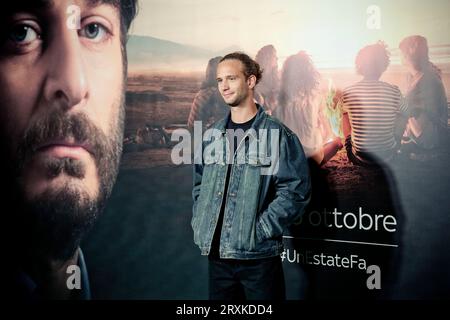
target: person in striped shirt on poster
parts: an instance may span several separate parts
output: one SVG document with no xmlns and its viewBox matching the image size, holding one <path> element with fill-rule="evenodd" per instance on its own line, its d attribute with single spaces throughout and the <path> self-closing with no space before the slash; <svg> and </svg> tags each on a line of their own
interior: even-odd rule
<svg viewBox="0 0 450 320">
<path fill-rule="evenodd" d="M 362 80 L 344 90 L 343 95 L 343 132 L 346 139 L 345 144 L 349 161 L 358 165 L 373 165 L 392 160 L 400 146 L 401 134 L 405 127 L 409 114 L 407 105 L 398 87 L 379 80 L 381 76 L 388 66 L 390 61 L 386 46 L 382 42 L 364 47 L 358 53 L 355 61 L 357 72 L 363 76 Z"/>
</svg>

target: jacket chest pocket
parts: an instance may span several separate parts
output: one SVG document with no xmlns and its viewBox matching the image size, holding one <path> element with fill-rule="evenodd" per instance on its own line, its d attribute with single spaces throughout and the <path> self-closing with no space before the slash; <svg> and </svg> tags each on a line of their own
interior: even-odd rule
<svg viewBox="0 0 450 320">
<path fill-rule="evenodd" d="M 246 155 L 245 164 L 245 173 L 246 179 L 253 180 L 254 182 L 259 181 L 264 174 L 266 170 L 270 167 L 272 163 L 271 158 L 265 155 L 257 154 L 253 154 L 249 153 L 251 154 Z"/>
</svg>

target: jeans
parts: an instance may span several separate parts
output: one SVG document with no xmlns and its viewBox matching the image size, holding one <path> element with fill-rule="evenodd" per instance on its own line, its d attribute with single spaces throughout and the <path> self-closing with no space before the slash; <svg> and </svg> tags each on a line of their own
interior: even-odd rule
<svg viewBox="0 0 450 320">
<path fill-rule="evenodd" d="M 228 259 L 224 259 L 209 257 L 209 300 L 285 300 L 285 285 L 281 259 L 280 256 L 267 258 L 246 260 Z"/>
</svg>

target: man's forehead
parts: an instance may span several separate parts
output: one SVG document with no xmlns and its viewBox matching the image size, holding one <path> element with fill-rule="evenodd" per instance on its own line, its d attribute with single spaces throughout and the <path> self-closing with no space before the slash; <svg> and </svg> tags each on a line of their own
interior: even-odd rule
<svg viewBox="0 0 450 320">
<path fill-rule="evenodd" d="M 20 11 L 44 11 L 52 9 L 55 5 L 55 3 L 62 0 L 15 0 L 8 3 L 3 14 L 9 14 Z M 104 4 L 107 4 L 117 8 L 119 8 L 120 4 L 120 0 L 77 0 L 75 1 L 68 1 L 67 4 L 70 5 L 74 4 L 90 8 L 93 7 Z"/>
<path fill-rule="evenodd" d="M 235 59 L 227 59 L 221 62 L 220 62 L 217 69 L 217 73 L 225 73 L 229 74 L 231 73 L 235 74 L 240 73 L 244 73 L 244 67 L 243 63 L 239 60 Z"/>
</svg>

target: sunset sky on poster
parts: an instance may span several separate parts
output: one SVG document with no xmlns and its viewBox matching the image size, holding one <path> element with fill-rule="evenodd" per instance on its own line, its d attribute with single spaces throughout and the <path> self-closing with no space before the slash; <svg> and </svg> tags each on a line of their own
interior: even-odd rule
<svg viewBox="0 0 450 320">
<path fill-rule="evenodd" d="M 259 48 L 270 43 L 277 48 L 280 59 L 304 49 L 314 58 L 319 67 L 348 67 L 352 65 L 356 53 L 362 46 L 383 39 L 390 48 L 397 48 L 400 40 L 409 35 L 420 34 L 428 38 L 430 47 L 447 45 L 445 62 L 449 62 L 450 44 L 450 0 L 423 1 L 419 0 L 336 0 L 230 0 L 226 1 L 206 0 L 140 0 L 140 14 L 133 27 L 132 33 L 138 35 L 146 35 L 187 45 L 214 50 L 222 50 L 229 47 L 236 48 L 255 54 Z M 376 5 L 380 10 L 380 29 L 369 29 L 366 22 L 370 17 L 366 10 L 372 5 Z"/>
</svg>

